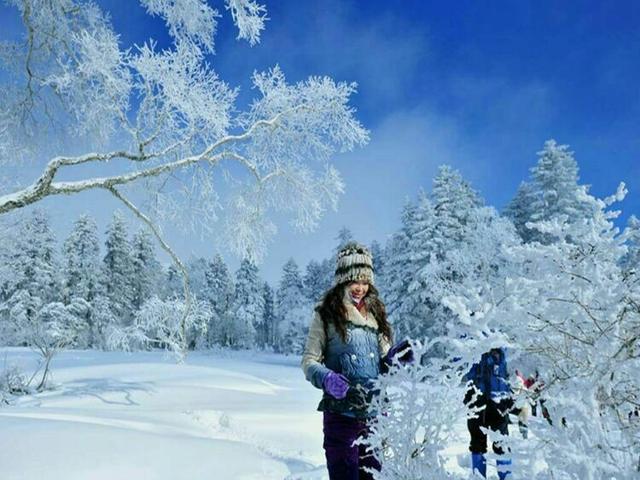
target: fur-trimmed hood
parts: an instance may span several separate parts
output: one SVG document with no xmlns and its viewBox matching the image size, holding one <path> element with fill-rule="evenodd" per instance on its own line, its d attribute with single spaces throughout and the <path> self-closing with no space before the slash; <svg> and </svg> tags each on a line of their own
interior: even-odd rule
<svg viewBox="0 0 640 480">
<path fill-rule="evenodd" d="M 350 300 L 348 292 L 346 292 L 344 303 L 347 314 L 346 320 L 357 326 L 366 326 L 378 331 L 379 329 L 377 320 L 371 312 L 369 297 L 365 297 L 365 303 L 367 311 L 366 317 L 364 317 Z"/>
</svg>

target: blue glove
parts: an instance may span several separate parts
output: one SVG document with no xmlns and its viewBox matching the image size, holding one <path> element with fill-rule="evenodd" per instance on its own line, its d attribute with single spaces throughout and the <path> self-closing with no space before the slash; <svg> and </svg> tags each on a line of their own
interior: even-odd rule
<svg viewBox="0 0 640 480">
<path fill-rule="evenodd" d="M 323 383 L 323 390 L 329 395 L 337 399 L 344 399 L 346 396 L 349 389 L 349 381 L 344 375 L 331 371 L 324 377 Z"/>
</svg>

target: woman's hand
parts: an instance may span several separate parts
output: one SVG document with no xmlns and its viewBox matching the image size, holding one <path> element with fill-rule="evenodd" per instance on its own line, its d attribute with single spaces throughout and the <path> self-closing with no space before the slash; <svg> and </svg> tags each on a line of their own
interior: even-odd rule
<svg viewBox="0 0 640 480">
<path fill-rule="evenodd" d="M 336 373 L 337 372 L 330 371 L 325 377 L 323 381 L 323 390 L 329 395 L 335 398 L 340 400 L 345 398 L 350 387 L 349 381 L 344 375 Z"/>
<path fill-rule="evenodd" d="M 409 341 L 405 339 L 392 347 L 387 354 L 385 358 L 385 363 L 390 366 L 396 358 L 401 365 L 409 363 L 413 363 L 414 359 L 414 355 Z"/>
</svg>

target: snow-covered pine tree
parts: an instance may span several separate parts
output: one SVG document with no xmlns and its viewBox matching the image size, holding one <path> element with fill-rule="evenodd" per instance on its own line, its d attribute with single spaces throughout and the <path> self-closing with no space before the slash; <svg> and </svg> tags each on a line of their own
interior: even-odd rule
<svg viewBox="0 0 640 480">
<path fill-rule="evenodd" d="M 408 202 L 403 209 L 401 230 L 392 237 L 386 248 L 387 263 L 383 285 L 383 290 L 392 322 L 400 335 L 407 335 L 419 338 L 438 336 L 444 334 L 448 313 L 442 306 L 443 285 L 452 286 L 464 276 L 470 273 L 452 263 L 450 253 L 458 249 L 473 227 L 469 223 L 471 218 L 477 218 L 474 213 L 484 202 L 455 169 L 445 165 L 440 167 L 433 181 L 433 190 L 430 197 L 420 191 L 417 203 Z"/>
<path fill-rule="evenodd" d="M 94 315 L 93 306 L 96 298 L 102 294 L 102 284 L 100 280 L 101 273 L 99 256 L 100 250 L 96 221 L 87 214 L 83 214 L 75 221 L 74 226 L 63 246 L 64 275 L 63 298 L 64 303 L 68 305 L 79 300 L 86 302 L 89 307 L 85 310 L 87 331 L 78 334 L 76 346 L 85 348 L 101 343 L 97 336 L 100 330 L 94 324 Z"/>
<path fill-rule="evenodd" d="M 370 246 L 370 251 L 372 255 L 373 259 L 373 265 L 375 277 L 377 279 L 382 279 L 384 276 L 385 253 L 383 248 L 380 243 L 375 239 Z"/>
<path fill-rule="evenodd" d="M 506 209 L 505 214 L 512 219 L 522 238 L 525 242 L 537 241 L 547 243 L 554 241 L 549 235 L 527 226 L 527 222 L 539 222 L 566 215 L 570 222 L 581 220 L 590 214 L 589 206 L 584 203 L 584 192 L 588 190 L 587 186 L 579 184 L 579 169 L 573 153 L 569 149 L 568 145 L 558 145 L 555 140 L 546 140 L 542 150 L 538 154 L 538 162 L 531 170 L 531 176 L 530 181 L 521 186 L 516 196 Z"/>
<path fill-rule="evenodd" d="M 634 214 L 628 220 L 624 235 L 628 249 L 622 261 L 622 265 L 626 273 L 635 275 L 637 280 L 640 280 L 640 221 Z"/>
<path fill-rule="evenodd" d="M 179 271 L 175 264 L 170 264 L 163 272 L 162 288 L 161 289 L 163 299 L 171 299 L 183 295 L 183 277 Z"/>
<path fill-rule="evenodd" d="M 104 292 L 110 303 L 110 308 L 117 319 L 119 325 L 128 325 L 131 321 L 134 310 L 133 306 L 134 290 L 132 283 L 133 275 L 133 263 L 131 247 L 124 218 L 121 213 L 116 211 L 107 230 L 105 245 L 105 255 L 103 261 L 103 273 L 102 277 Z"/>
<path fill-rule="evenodd" d="M 331 287 L 330 276 L 328 280 L 328 274 L 325 261 L 319 262 L 315 260 L 311 260 L 307 265 L 305 272 L 304 279 L 305 293 L 309 302 L 315 303 L 319 301 L 327 290 Z"/>
<path fill-rule="evenodd" d="M 264 297 L 263 284 L 259 277 L 258 268 L 250 260 L 246 259 L 241 262 L 235 278 L 235 291 L 230 313 L 231 329 L 229 339 L 230 347 L 249 348 L 255 346 L 257 329 L 264 319 Z"/>
<path fill-rule="evenodd" d="M 439 166 L 438 173 L 434 178 L 431 199 L 436 216 L 436 228 L 438 235 L 435 241 L 439 244 L 437 255 L 441 255 L 450 249 L 452 245 L 459 241 L 464 237 L 467 220 L 473 209 L 482 205 L 483 202 L 467 181 L 463 179 L 460 173 L 447 165 Z"/>
<path fill-rule="evenodd" d="M 423 274 L 431 263 L 437 261 L 437 255 L 438 251 L 435 208 L 433 204 L 425 193 L 421 190 L 408 226 L 408 239 L 407 250 L 408 260 L 405 273 L 408 283 L 402 302 L 402 306 L 397 314 L 399 331 L 415 338 L 433 337 L 443 333 L 434 315 L 434 309 L 437 301 Z"/>
<path fill-rule="evenodd" d="M 63 246 L 63 259 L 65 264 L 64 273 L 64 285 L 63 300 L 68 304 L 71 298 L 81 298 L 91 303 L 99 292 L 100 281 L 100 261 L 99 256 L 100 250 L 96 221 L 87 214 L 83 214 L 75 221 L 74 226 Z"/>
<path fill-rule="evenodd" d="M 390 321 L 398 331 L 398 334 L 402 335 L 402 321 L 400 314 L 404 300 L 407 294 L 411 276 L 407 273 L 412 271 L 409 248 L 410 231 L 416 206 L 408 199 L 402 209 L 401 218 L 401 228 L 391 236 L 385 248 L 386 265 L 383 279 L 378 281 L 381 293 L 385 302 Z"/>
<path fill-rule="evenodd" d="M 132 242 L 132 259 L 131 286 L 133 290 L 132 300 L 132 304 L 134 311 L 140 309 L 142 305 L 154 295 L 156 295 L 159 287 L 162 275 L 162 268 L 156 257 L 153 237 L 145 230 L 141 228 L 134 236 Z"/>
<path fill-rule="evenodd" d="M 580 188 L 575 198 L 581 209 L 570 218 L 562 210 L 546 221 L 535 225 L 544 237 L 556 239 L 551 243 L 536 243 L 512 248 L 513 264 L 525 266 L 509 280 L 507 292 L 495 313 L 522 327 L 510 332 L 523 349 L 534 354 L 546 384 L 545 392 L 556 428 L 549 428 L 543 423 L 532 425 L 533 438 L 531 448 L 540 452 L 547 467 L 537 478 L 588 479 L 631 479 L 637 477 L 640 425 L 628 414 L 637 408 L 640 400 L 640 302 L 640 289 L 634 276 L 625 271 L 623 260 L 627 252 L 624 235 L 620 235 L 612 220 L 620 213 L 609 211 L 610 206 L 624 197 L 626 190 L 622 184 L 616 194 L 604 200 L 596 199 Z M 591 213 L 585 214 L 585 206 Z"/>
<path fill-rule="evenodd" d="M 187 264 L 187 268 L 189 276 L 189 284 L 191 292 L 195 295 L 196 298 L 204 298 L 206 290 L 206 279 L 205 275 L 208 268 L 208 261 L 202 257 L 191 257 Z M 180 283 L 179 289 L 177 293 L 181 294 L 182 286 Z"/>
<path fill-rule="evenodd" d="M 13 309 L 23 312 L 24 321 L 34 322 L 39 310 L 49 303 L 61 300 L 61 283 L 59 261 L 56 252 L 55 237 L 50 228 L 47 213 L 37 208 L 32 214 L 19 222 L 18 231 L 10 243 L 7 256 L 9 277 L 4 280 L 3 293 L 5 304 L 3 309 L 4 327 L 4 342 L 11 343 L 24 341 L 15 339 L 16 329 L 15 316 L 10 313 Z"/>
<path fill-rule="evenodd" d="M 31 296 L 38 297 L 40 302 L 44 304 L 54 301 L 60 300 L 61 287 L 60 269 L 55 237 L 50 227 L 48 215 L 42 210 L 36 208 L 31 216 L 23 225 L 18 240 L 19 244 L 15 259 L 15 267 L 18 281 L 14 288 L 27 290 Z"/>
<path fill-rule="evenodd" d="M 3 317 L 8 319 L 11 330 L 2 333 L 9 333 L 5 341 L 34 348 L 42 356 L 42 363 L 38 370 L 43 371 L 36 389 L 41 390 L 45 388 L 49 374 L 50 362 L 60 349 L 77 343 L 79 335 L 88 330 L 86 321 L 89 304 L 81 298 L 75 298 L 67 305 L 62 304 L 62 280 L 59 260 L 56 254 L 56 242 L 46 213 L 38 209 L 22 222 L 10 257 L 11 267 L 14 276 L 8 298 L 0 307 Z"/>
<path fill-rule="evenodd" d="M 272 287 L 266 282 L 264 282 L 263 287 L 264 311 L 262 322 L 258 325 L 257 333 L 258 343 L 264 348 L 275 348 L 277 328 L 276 319 L 274 308 L 274 293 Z"/>
<path fill-rule="evenodd" d="M 211 315 L 207 330 L 210 345 L 219 345 L 228 346 L 230 343 L 231 333 L 231 326 L 229 314 L 233 298 L 234 287 L 233 282 L 226 264 L 221 255 L 217 254 L 209 263 L 205 273 L 206 287 L 204 299 L 211 307 Z"/>
<path fill-rule="evenodd" d="M 521 238 L 526 242 L 531 241 L 532 232 L 526 225 L 526 223 L 532 221 L 533 211 L 532 207 L 535 196 L 535 190 L 532 183 L 523 181 L 519 186 L 515 196 L 504 209 L 504 215 L 512 221 Z"/>
<path fill-rule="evenodd" d="M 440 289 L 425 281 L 425 288 L 432 296 L 433 312 L 447 310 L 447 321 L 442 324 L 442 336 L 413 341 L 414 355 L 422 361 L 405 366 L 396 365 L 387 376 L 381 377 L 379 385 L 383 394 L 376 398 L 373 408 L 386 413 L 377 417 L 369 441 L 382 462 L 382 471 L 374 476 L 378 480 L 402 480 L 410 478 L 428 478 L 436 480 L 459 480 L 470 478 L 468 474 L 460 475 L 447 464 L 451 447 L 469 440 L 465 433 L 461 438 L 468 412 L 463 402 L 466 390 L 466 382 L 463 378 L 472 363 L 492 347 L 512 346 L 505 333 L 505 325 L 509 325 L 510 318 L 491 317 L 490 312 L 504 297 L 504 279 L 512 271 L 502 247 L 516 246 L 519 240 L 511 222 L 499 216 L 493 208 L 479 207 L 472 210 L 466 218 L 470 228 L 455 250 L 446 253 L 443 259 L 429 262 L 431 283 L 441 284 Z M 451 268 L 473 273 L 453 279 L 448 273 Z"/>
<path fill-rule="evenodd" d="M 277 351 L 298 354 L 302 352 L 308 329 L 308 325 L 312 310 L 312 305 L 307 299 L 298 266 L 294 259 L 289 259 L 284 265 L 280 282 L 276 294 L 276 312 L 278 327 Z"/>
<path fill-rule="evenodd" d="M 339 252 L 347 243 L 354 241 L 352 233 L 350 229 L 345 226 L 343 226 L 339 231 L 335 239 L 337 241 L 337 245 L 335 249 L 335 253 Z"/>
</svg>

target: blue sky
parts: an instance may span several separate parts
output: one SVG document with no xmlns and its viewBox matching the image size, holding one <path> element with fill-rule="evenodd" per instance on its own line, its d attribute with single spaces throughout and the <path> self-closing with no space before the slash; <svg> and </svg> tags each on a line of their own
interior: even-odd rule
<svg viewBox="0 0 640 480">
<path fill-rule="evenodd" d="M 440 163 L 452 164 L 494 207 L 503 208 L 537 159 L 535 154 L 549 137 L 571 146 L 579 163 L 582 182 L 592 185 L 591 191 L 601 197 L 614 192 L 620 180 L 627 183 L 630 193 L 621 206 L 624 219 L 640 210 L 640 137 L 637 130 L 640 113 L 640 29 L 640 3 L 628 1 L 610 2 L 495 1 L 430 2 L 410 0 L 400 2 L 332 0 L 265 0 L 270 18 L 260 44 L 254 47 L 235 40 L 236 33 L 227 15 L 221 18 L 212 65 L 223 79 L 242 88 L 241 102 L 251 99 L 250 73 L 279 64 L 291 82 L 312 75 L 329 75 L 338 80 L 358 82 L 359 90 L 354 99 L 359 118 L 371 132 L 371 142 L 366 148 L 335 158 L 348 186 L 337 213 L 329 211 L 316 232 L 305 235 L 294 233 L 283 223 L 277 240 L 262 268 L 267 279 L 276 282 L 281 266 L 291 254 L 302 266 L 310 259 L 329 256 L 339 227 L 347 225 L 361 242 L 382 241 L 398 227 L 400 209 L 406 197 L 414 197 L 420 188 L 430 189 L 431 179 Z M 161 45 L 168 40 L 161 21 L 147 16 L 133 1 L 107 0 L 98 2 L 112 13 L 113 22 L 125 45 L 143 41 L 150 33 Z M 169 231 L 170 239 L 184 257 L 193 254 L 209 256 L 215 249 L 208 240 L 194 241 Z M 116 205 L 98 196 L 91 200 L 104 212 Z M 1 8 L 0 29 L 9 25 L 6 6 Z M 75 214 L 57 219 L 62 233 Z"/>
</svg>

